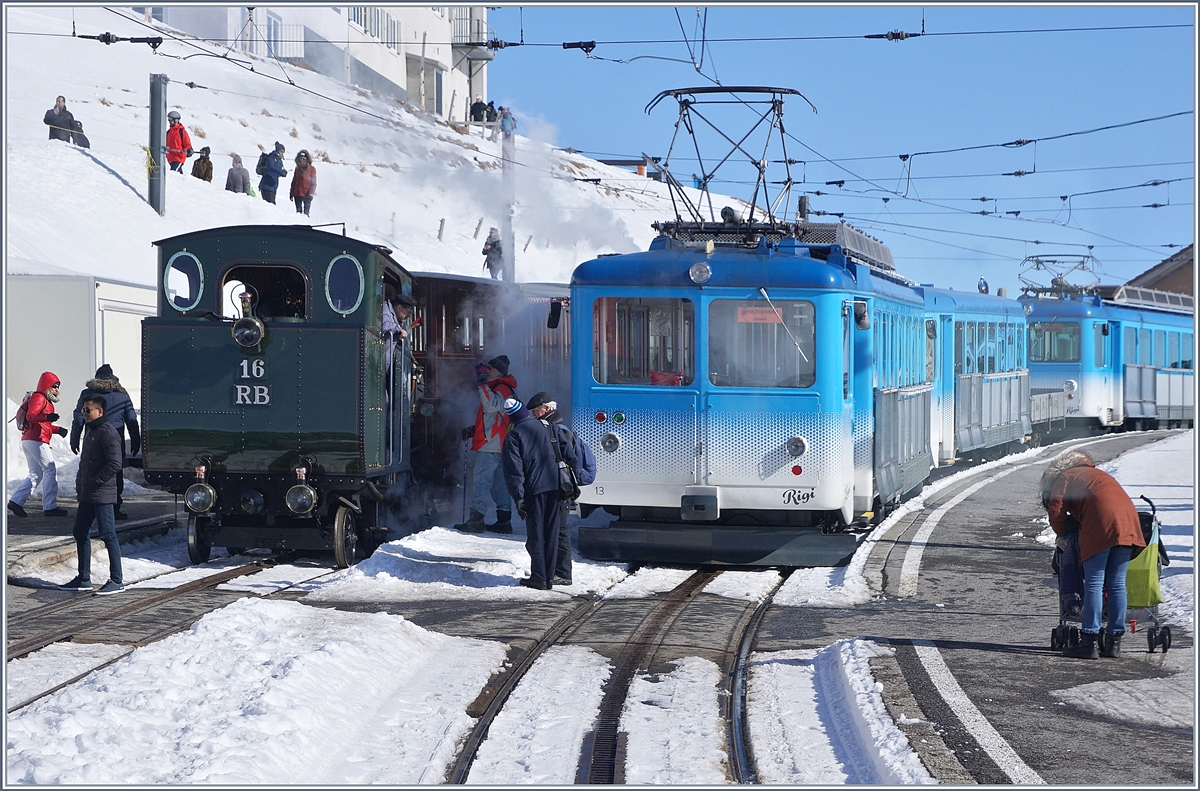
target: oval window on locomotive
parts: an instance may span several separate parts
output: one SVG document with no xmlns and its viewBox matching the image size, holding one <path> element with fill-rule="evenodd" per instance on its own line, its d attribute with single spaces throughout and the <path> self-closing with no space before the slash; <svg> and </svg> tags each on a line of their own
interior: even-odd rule
<svg viewBox="0 0 1200 791">
<path fill-rule="evenodd" d="M 718 299 L 709 304 L 708 369 L 710 383 L 724 387 L 780 388 L 810 388 L 815 382 L 815 310 L 812 302 L 801 300 L 773 300 L 773 305 L 763 300 Z"/>
<path fill-rule="evenodd" d="M 358 308 L 364 295 L 365 283 L 362 265 L 353 255 L 343 254 L 333 258 L 327 268 L 326 275 L 325 291 L 328 303 L 335 312 L 344 315 L 352 313 Z"/>
<path fill-rule="evenodd" d="M 169 305 L 177 311 L 185 312 L 196 307 L 200 300 L 203 290 L 203 268 L 196 256 L 186 251 L 181 251 L 171 255 L 164 272 L 164 289 Z"/>
<path fill-rule="evenodd" d="M 612 297 L 597 299 L 593 306 L 593 375 L 597 383 L 666 386 L 688 386 L 694 380 L 694 351 L 695 315 L 692 300 L 680 298 L 656 298 Z"/>
</svg>

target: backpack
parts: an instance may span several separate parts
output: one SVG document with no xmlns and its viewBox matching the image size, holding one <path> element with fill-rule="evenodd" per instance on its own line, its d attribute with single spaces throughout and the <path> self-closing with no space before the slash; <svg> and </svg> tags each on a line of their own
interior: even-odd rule
<svg viewBox="0 0 1200 791">
<path fill-rule="evenodd" d="M 34 391 L 28 391 L 25 395 L 22 402 L 18 408 L 13 419 L 15 421 L 16 427 L 19 431 L 23 432 L 27 430 L 29 426 L 27 415 L 29 401 Z"/>
<path fill-rule="evenodd" d="M 560 449 L 558 435 L 553 424 L 546 424 L 551 437 L 551 441 L 555 454 L 558 469 L 559 493 L 563 501 L 575 501 L 581 494 L 574 469 L 563 459 Z M 571 434 L 570 430 L 563 429 L 570 441 Z"/>
<path fill-rule="evenodd" d="M 262 152 L 256 165 L 256 174 L 264 176 L 268 159 L 268 152 Z"/>
</svg>

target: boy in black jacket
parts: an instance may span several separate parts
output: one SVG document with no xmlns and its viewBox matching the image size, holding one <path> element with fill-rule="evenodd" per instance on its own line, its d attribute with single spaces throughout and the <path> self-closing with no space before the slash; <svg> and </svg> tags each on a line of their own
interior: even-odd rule
<svg viewBox="0 0 1200 791">
<path fill-rule="evenodd" d="M 78 506 L 73 532 L 77 545 L 78 575 L 62 588 L 69 590 L 90 591 L 92 587 L 90 577 L 91 545 L 89 534 L 93 521 L 98 523 L 100 538 L 104 543 L 109 557 L 110 579 L 97 592 L 100 596 L 124 591 L 119 543 L 117 538 L 113 513 L 117 495 L 117 479 L 121 474 L 122 453 L 120 437 L 104 415 L 108 403 L 103 396 L 95 395 L 84 401 L 82 411 L 86 425 L 76 482 Z"/>
</svg>

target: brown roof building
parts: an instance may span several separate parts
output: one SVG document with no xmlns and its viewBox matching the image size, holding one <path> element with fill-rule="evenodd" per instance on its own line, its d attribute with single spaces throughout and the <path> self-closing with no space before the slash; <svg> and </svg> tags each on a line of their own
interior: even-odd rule
<svg viewBox="0 0 1200 791">
<path fill-rule="evenodd" d="M 1193 256 L 1193 245 L 1189 245 L 1177 253 L 1129 281 L 1126 285 L 1194 296 L 1195 278 Z"/>
</svg>

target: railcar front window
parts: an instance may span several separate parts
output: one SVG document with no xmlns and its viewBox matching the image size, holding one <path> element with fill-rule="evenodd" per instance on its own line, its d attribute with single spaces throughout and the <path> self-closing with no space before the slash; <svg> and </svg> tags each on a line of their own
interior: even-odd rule
<svg viewBox="0 0 1200 791">
<path fill-rule="evenodd" d="M 1028 358 L 1030 362 L 1078 362 L 1080 358 L 1080 347 L 1081 329 L 1079 323 L 1050 322 L 1036 322 L 1029 325 L 1029 353 Z"/>
<path fill-rule="evenodd" d="M 203 289 L 203 268 L 197 258 L 189 252 L 182 251 L 170 256 L 164 275 L 164 289 L 170 306 L 181 313 L 195 308 L 200 300 Z"/>
<path fill-rule="evenodd" d="M 784 388 L 811 387 L 815 382 L 815 310 L 812 302 L 797 300 L 773 300 L 774 308 L 764 300 L 722 300 L 713 300 L 709 309 L 709 347 L 708 362 L 709 380 L 713 385 L 729 387 Z"/>
<path fill-rule="evenodd" d="M 288 266 L 234 266 L 226 271 L 222 283 L 222 315 L 227 318 L 242 318 L 240 294 L 251 293 L 251 306 L 255 316 L 266 321 L 302 322 L 306 317 L 306 298 L 307 290 L 304 275 L 298 270 Z"/>
<path fill-rule="evenodd" d="M 691 300 L 670 298 L 662 299 L 618 297 L 597 299 L 593 307 L 593 376 L 599 384 L 629 384 L 667 386 L 689 386 L 694 378 L 694 306 Z"/>
</svg>

